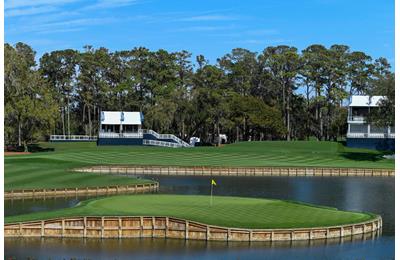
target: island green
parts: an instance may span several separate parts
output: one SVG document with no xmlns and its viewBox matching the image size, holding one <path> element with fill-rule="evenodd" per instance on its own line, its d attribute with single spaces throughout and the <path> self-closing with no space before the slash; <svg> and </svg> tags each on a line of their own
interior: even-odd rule
<svg viewBox="0 0 400 260">
<path fill-rule="evenodd" d="M 32 213 L 24 215 L 6 217 L 4 222 L 9 223 L 23 221 L 38 220 L 62 217 L 79 216 L 164 216 L 173 217 L 200 222 L 206 224 L 228 227 L 245 228 L 298 228 L 330 226 L 356 223 L 370 220 L 376 216 L 371 214 L 345 211 L 341 211 L 336 209 L 288 201 L 253 198 L 215 196 L 211 205 L 209 196 L 189 195 L 164 195 L 151 194 L 147 195 L 122 195 L 84 201 L 75 207 L 53 211 Z"/>
</svg>

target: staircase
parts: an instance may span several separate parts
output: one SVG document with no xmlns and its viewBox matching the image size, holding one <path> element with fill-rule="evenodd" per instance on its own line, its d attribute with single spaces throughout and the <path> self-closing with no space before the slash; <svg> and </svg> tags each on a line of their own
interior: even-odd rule
<svg viewBox="0 0 400 260">
<path fill-rule="evenodd" d="M 141 130 L 143 134 L 143 144 L 146 145 L 156 146 L 169 147 L 175 147 L 173 148 L 182 147 L 192 147 L 191 145 L 179 138 L 174 135 L 170 134 L 160 134 L 150 129 L 148 130 Z M 150 138 L 146 138 L 146 136 L 149 137 L 150 135 Z"/>
</svg>

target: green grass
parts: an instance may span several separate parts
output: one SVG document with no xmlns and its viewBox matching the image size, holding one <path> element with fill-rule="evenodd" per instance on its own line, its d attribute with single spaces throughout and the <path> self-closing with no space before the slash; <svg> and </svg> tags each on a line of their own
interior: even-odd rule
<svg viewBox="0 0 400 260">
<path fill-rule="evenodd" d="M 144 179 L 130 178 L 119 176 L 115 176 L 92 174 L 87 174 L 71 172 L 70 169 L 82 166 L 85 164 L 74 162 L 70 162 L 56 159 L 44 158 L 27 158 L 5 157 L 5 182 L 4 184 L 5 190 L 32 189 L 55 188 L 65 188 L 88 187 L 120 185 L 125 185 L 149 183 L 153 181 Z"/>
<path fill-rule="evenodd" d="M 97 199 L 87 200 L 72 208 L 46 212 L 40 212 L 23 215 L 6 217 L 4 222 L 9 223 L 24 221 L 73 216 L 115 216 L 119 215 L 130 216 L 167 216 L 180 218 L 217 226 L 248 228 L 289 228 L 312 227 L 329 226 L 356 223 L 368 220 L 376 216 L 371 214 L 345 211 L 340 211 L 334 208 L 322 207 L 308 204 L 304 204 L 287 201 L 263 199 L 218 196 L 214 197 L 212 206 L 210 206 L 210 196 L 176 195 L 123 195 Z"/>
<path fill-rule="evenodd" d="M 270 142 L 245 142 L 217 147 L 171 148 L 133 146 L 101 146 L 97 147 L 95 143 L 44 143 L 40 145 L 45 148 L 53 148 L 54 152 L 39 152 L 28 155 L 11 156 L 5 158 L 5 189 L 73 187 L 98 186 L 137 183 L 136 179 L 113 176 L 102 176 L 91 174 L 72 173 L 70 169 L 90 165 L 111 164 L 161 165 L 180 166 L 253 166 L 290 167 L 344 167 L 367 168 L 394 168 L 394 159 L 384 159 L 381 152 L 371 150 L 347 148 L 340 143 L 333 142 L 301 141 L 288 142 L 284 141 L 272 141 Z"/>
</svg>

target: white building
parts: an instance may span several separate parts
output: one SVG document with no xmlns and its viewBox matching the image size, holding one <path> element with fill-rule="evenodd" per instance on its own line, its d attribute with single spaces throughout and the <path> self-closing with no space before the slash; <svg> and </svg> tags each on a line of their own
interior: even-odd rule
<svg viewBox="0 0 400 260">
<path fill-rule="evenodd" d="M 354 95 L 350 99 L 348 114 L 347 146 L 361 148 L 365 148 L 385 150 L 390 150 L 394 149 L 394 144 L 395 130 L 394 126 L 379 127 L 367 121 L 367 118 L 370 113 L 379 106 L 379 102 L 386 97 L 380 96 L 369 96 Z"/>
<path fill-rule="evenodd" d="M 101 113 L 99 134 L 99 138 L 106 137 L 112 138 L 113 137 L 135 137 L 141 132 L 143 120 L 143 116 L 141 112 L 112 111 L 102 111 Z"/>
</svg>

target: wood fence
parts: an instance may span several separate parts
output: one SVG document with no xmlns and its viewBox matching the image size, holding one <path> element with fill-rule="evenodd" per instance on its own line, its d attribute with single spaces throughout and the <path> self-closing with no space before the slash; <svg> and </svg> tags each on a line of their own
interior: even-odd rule
<svg viewBox="0 0 400 260">
<path fill-rule="evenodd" d="M 6 224 L 4 228 L 5 237 L 67 237 L 90 238 L 141 238 L 148 237 L 205 240 L 236 241 L 282 241 L 305 240 L 335 238 L 370 233 L 381 229 L 382 225 L 382 220 L 380 216 L 368 221 L 359 223 L 338 226 L 307 228 L 279 229 L 249 229 L 220 227 L 182 219 L 162 216 L 84 216 L 80 217 L 61 218 L 20 223 Z"/>
<path fill-rule="evenodd" d="M 101 187 L 93 187 L 71 188 L 65 188 L 43 189 L 33 189 L 11 190 L 5 191 L 4 196 L 5 199 L 16 199 L 29 198 L 52 197 L 69 197 L 73 196 L 96 195 L 106 195 L 111 194 L 130 193 L 143 193 L 154 192 L 158 191 L 159 187 L 158 181 L 153 183 L 130 185 L 105 186 Z"/>
<path fill-rule="evenodd" d="M 310 168 L 266 167 L 183 167 L 161 166 L 128 166 L 104 165 L 102 166 L 94 166 L 75 169 L 78 172 L 101 173 L 107 174 L 132 175 L 164 175 L 187 176 L 368 176 L 381 177 L 394 176 L 395 171 L 391 169 L 373 169 L 351 168 Z"/>
</svg>

